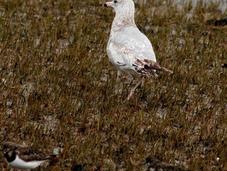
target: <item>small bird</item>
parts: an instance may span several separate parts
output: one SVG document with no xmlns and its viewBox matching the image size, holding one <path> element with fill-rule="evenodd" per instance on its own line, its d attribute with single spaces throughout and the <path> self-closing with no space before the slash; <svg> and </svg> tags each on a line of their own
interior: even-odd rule
<svg viewBox="0 0 227 171">
<path fill-rule="evenodd" d="M 34 150 L 28 147 L 20 145 L 15 143 L 9 142 L 3 142 L 3 153 L 6 160 L 9 165 L 14 168 L 21 169 L 34 169 L 42 165 L 46 162 L 50 162 L 52 164 L 56 162 L 57 162 L 57 156 L 55 155 L 46 155 L 38 151 L 34 151 Z"/>
<path fill-rule="evenodd" d="M 145 77 L 156 76 L 156 71 L 162 71 L 170 73 L 174 73 L 172 71 L 164 67 L 162 67 L 157 63 L 155 54 L 151 43 L 149 40 L 137 27 L 134 20 L 135 6 L 133 0 L 114 0 L 103 4 L 107 7 L 112 7 L 115 12 L 115 17 L 112 23 L 111 31 L 109 39 L 107 46 L 107 54 L 109 58 L 110 62 L 116 66 L 118 70 L 118 77 L 121 71 L 128 73 L 130 76 L 139 75 L 143 78 L 138 82 L 128 95 L 127 100 L 131 98 L 136 88 L 143 84 Z"/>
<path fill-rule="evenodd" d="M 144 163 L 148 168 L 150 170 L 155 170 L 170 171 L 189 171 L 188 169 L 180 167 L 181 166 L 178 166 L 171 164 L 161 161 L 158 159 L 154 157 L 149 156 L 148 158 L 147 156 L 145 163 Z"/>
</svg>

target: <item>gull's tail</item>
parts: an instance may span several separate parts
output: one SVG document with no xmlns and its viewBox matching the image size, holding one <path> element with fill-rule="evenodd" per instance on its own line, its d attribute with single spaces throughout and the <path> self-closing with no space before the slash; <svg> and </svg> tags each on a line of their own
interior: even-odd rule
<svg viewBox="0 0 227 171">
<path fill-rule="evenodd" d="M 173 71 L 164 67 L 160 66 L 160 64 L 154 61 L 145 59 L 143 60 L 141 60 L 137 59 L 133 65 L 134 66 L 136 71 L 139 73 L 146 75 L 147 74 L 151 74 L 156 75 L 156 71 L 162 71 L 166 72 L 170 74 L 173 74 Z"/>
<path fill-rule="evenodd" d="M 164 67 L 160 66 L 160 64 L 156 62 L 149 60 L 145 60 L 143 61 L 150 65 L 147 66 L 147 69 L 151 70 L 155 70 L 162 71 L 172 74 L 173 74 L 173 71 Z"/>
</svg>

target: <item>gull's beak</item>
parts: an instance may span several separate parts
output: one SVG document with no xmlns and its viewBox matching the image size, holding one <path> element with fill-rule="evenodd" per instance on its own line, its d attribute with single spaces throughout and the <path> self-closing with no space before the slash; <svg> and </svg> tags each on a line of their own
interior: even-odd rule
<svg viewBox="0 0 227 171">
<path fill-rule="evenodd" d="M 113 3 L 114 5 L 113 1 L 109 1 L 111 2 L 107 2 L 103 5 L 106 7 L 113 7 Z"/>
</svg>

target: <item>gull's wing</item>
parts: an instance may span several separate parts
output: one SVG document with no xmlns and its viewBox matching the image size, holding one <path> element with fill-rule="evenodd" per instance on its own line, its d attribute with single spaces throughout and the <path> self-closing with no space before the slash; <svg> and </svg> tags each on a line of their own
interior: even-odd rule
<svg viewBox="0 0 227 171">
<path fill-rule="evenodd" d="M 155 52 L 154 54 L 153 48 L 149 40 L 144 34 L 140 32 L 138 28 L 134 26 L 130 26 L 128 27 L 124 27 L 120 30 L 113 33 L 112 34 L 109 40 L 107 48 L 107 52 L 111 62 L 121 69 L 126 70 L 133 70 L 143 75 L 154 74 L 156 70 L 161 70 L 169 73 L 173 73 L 172 71 L 164 67 L 161 67 L 156 61 Z"/>
<path fill-rule="evenodd" d="M 126 27 L 121 29 L 121 30 L 114 33 L 110 38 L 107 50 L 110 57 L 110 60 L 116 65 L 121 68 L 122 67 L 125 69 L 132 69 L 142 74 L 147 72 L 151 72 L 152 69 L 158 69 L 159 66 L 158 66 L 156 62 L 156 58 L 151 44 L 147 37 L 142 33 L 140 32 L 138 28 L 134 26 L 129 26 L 131 27 Z"/>
<path fill-rule="evenodd" d="M 131 51 L 131 53 L 133 53 L 141 60 L 147 59 L 156 62 L 156 58 L 152 45 L 147 37 L 142 33 L 140 31 L 136 26 L 128 26 L 130 27 L 125 27 L 123 28 L 119 31 L 115 33 L 112 40 L 113 40 L 113 42 L 121 46 L 123 46 L 127 49 Z"/>
</svg>

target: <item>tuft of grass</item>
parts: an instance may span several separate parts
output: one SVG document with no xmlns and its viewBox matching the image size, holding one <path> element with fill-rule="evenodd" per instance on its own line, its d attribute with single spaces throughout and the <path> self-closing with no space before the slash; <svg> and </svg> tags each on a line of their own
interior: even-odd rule
<svg viewBox="0 0 227 171">
<path fill-rule="evenodd" d="M 124 101 L 130 88 L 126 82 L 116 83 L 116 70 L 109 62 L 105 51 L 110 30 L 110 26 L 114 15 L 111 10 L 102 8 L 99 1 L 95 0 L 82 1 L 62 0 L 30 1 L 12 0 L 0 2 L 0 109 L 1 141 L 8 140 L 27 144 L 52 152 L 53 148 L 59 147 L 63 149 L 58 165 L 53 168 L 46 168 L 42 170 L 70 170 L 72 164 L 84 165 L 88 171 L 97 168 L 109 170 L 148 170 L 146 159 L 150 157 L 155 158 L 167 163 L 191 170 L 226 170 L 226 154 L 226 112 L 226 69 L 221 67 L 226 61 L 226 38 L 227 32 L 226 27 L 212 27 L 205 24 L 206 16 L 224 17 L 226 13 L 219 12 L 213 4 L 207 7 L 200 6 L 196 8 L 192 18 L 188 19 L 189 7 L 179 11 L 175 5 L 158 1 L 149 2 L 147 6 L 137 7 L 136 20 L 138 25 L 151 41 L 154 47 L 158 60 L 162 65 L 174 70 L 174 74 L 170 76 L 162 74 L 155 80 L 146 80 L 145 86 L 138 89 L 133 99 L 128 102 Z M 4 165 L 0 164 L 2 170 Z"/>
</svg>

